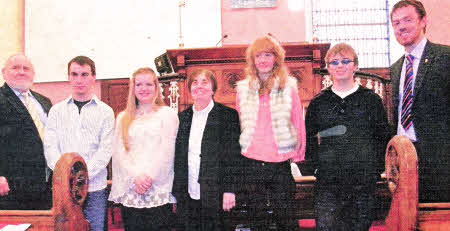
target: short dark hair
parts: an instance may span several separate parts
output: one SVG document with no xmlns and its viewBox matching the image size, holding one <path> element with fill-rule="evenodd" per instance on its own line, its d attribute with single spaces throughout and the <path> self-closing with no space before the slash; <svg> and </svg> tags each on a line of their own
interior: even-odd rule
<svg viewBox="0 0 450 231">
<path fill-rule="evenodd" d="M 393 6 L 390 16 L 392 21 L 392 15 L 397 9 L 409 6 L 413 6 L 418 14 L 420 19 L 421 19 L 426 16 L 426 11 L 423 5 L 420 1 L 414 0 L 402 0 L 398 2 Z"/>
<path fill-rule="evenodd" d="M 85 65 L 89 65 L 91 69 L 91 74 L 95 76 L 96 74 L 95 64 L 93 60 L 92 61 L 89 57 L 83 56 L 78 56 L 69 61 L 68 66 L 68 73 L 70 76 L 70 66 L 72 63 L 76 63 L 82 66 Z"/>
<path fill-rule="evenodd" d="M 187 81 L 188 91 L 191 92 L 191 86 L 193 82 L 199 75 L 203 74 L 210 80 L 212 87 L 212 91 L 215 93 L 217 89 L 217 81 L 215 77 L 213 72 L 209 70 L 205 69 L 196 69 L 198 70 L 194 70 L 188 77 Z"/>
</svg>

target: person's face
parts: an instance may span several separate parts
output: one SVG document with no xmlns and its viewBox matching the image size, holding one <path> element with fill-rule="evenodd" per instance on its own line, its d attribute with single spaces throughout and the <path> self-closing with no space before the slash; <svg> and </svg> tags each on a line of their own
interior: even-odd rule
<svg viewBox="0 0 450 231">
<path fill-rule="evenodd" d="M 142 73 L 144 74 L 137 74 L 134 79 L 135 95 L 136 98 L 140 104 L 146 104 L 153 103 L 154 97 L 155 99 L 156 87 L 157 87 L 154 80 L 155 76 L 151 74 L 147 73 Z"/>
<path fill-rule="evenodd" d="M 418 14 L 413 6 L 407 6 L 398 9 L 392 13 L 392 24 L 394 32 L 396 39 L 402 46 L 406 47 L 414 45 L 420 42 L 424 36 L 424 30 L 426 26 L 426 16 L 420 19 Z"/>
<path fill-rule="evenodd" d="M 17 55 L 12 57 L 6 62 L 5 67 L 1 70 L 6 83 L 12 88 L 23 92 L 29 90 L 33 83 L 35 74 L 33 66 L 29 60 L 25 56 L 21 55 Z"/>
<path fill-rule="evenodd" d="M 267 52 L 259 52 L 254 55 L 254 60 L 256 68 L 259 74 L 263 73 L 267 73 L 272 71 L 275 61 L 275 56 L 273 53 Z"/>
<path fill-rule="evenodd" d="M 212 84 L 208 77 L 203 74 L 201 74 L 194 78 L 194 79 L 191 85 L 191 95 L 194 101 L 195 102 L 201 100 L 208 100 L 212 99 L 214 93 L 212 89 Z"/>
<path fill-rule="evenodd" d="M 354 73 L 357 69 L 357 64 L 356 66 L 354 62 L 354 58 L 352 55 L 344 53 L 343 55 L 339 54 L 337 54 L 333 56 L 331 56 L 328 62 L 328 71 L 334 80 L 351 80 L 353 77 Z"/>
<path fill-rule="evenodd" d="M 83 65 L 79 65 L 79 64 L 74 62 L 70 64 L 69 73 L 69 82 L 72 89 L 72 94 L 82 96 L 87 95 L 91 93 L 91 89 L 94 87 L 95 81 L 95 75 L 92 75 L 91 67 L 87 64 Z"/>
</svg>

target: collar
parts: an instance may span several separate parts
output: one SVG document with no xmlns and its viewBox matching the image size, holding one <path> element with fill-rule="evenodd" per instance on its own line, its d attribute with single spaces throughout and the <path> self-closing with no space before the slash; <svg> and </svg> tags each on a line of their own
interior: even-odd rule
<svg viewBox="0 0 450 231">
<path fill-rule="evenodd" d="M 354 82 L 354 86 L 350 89 L 346 91 L 338 91 L 334 89 L 331 86 L 331 91 L 335 93 L 337 95 L 342 98 L 344 98 L 352 94 L 358 90 L 360 86 L 359 84 L 355 83 Z"/>
<path fill-rule="evenodd" d="M 425 39 L 424 37 L 413 49 L 409 54 L 407 53 L 406 52 L 405 57 L 410 54 L 414 56 L 414 60 L 420 60 L 426 45 L 427 41 L 426 37 Z"/>
<path fill-rule="evenodd" d="M 214 100 L 211 99 L 208 105 L 203 109 L 199 111 L 196 110 L 194 106 L 192 106 L 193 113 L 196 114 L 207 114 L 211 111 L 214 106 Z"/>
<path fill-rule="evenodd" d="M 98 104 L 99 99 L 97 97 L 95 94 L 93 94 L 91 99 L 86 105 L 93 103 L 94 104 Z M 73 100 L 72 94 L 70 97 L 65 100 L 66 104 L 73 104 L 74 102 L 74 98 Z"/>
<path fill-rule="evenodd" d="M 16 95 L 16 96 L 20 97 L 23 93 L 11 87 L 10 88 Z M 29 96 L 31 95 L 32 96 L 31 92 L 29 91 L 31 90 L 27 90 L 25 93 Z"/>
<path fill-rule="evenodd" d="M 11 88 L 11 90 L 15 93 L 17 97 L 19 97 L 20 100 L 25 100 L 26 98 L 24 97 L 22 92 L 18 91 L 15 89 Z M 26 90 L 28 91 L 24 92 L 28 97 L 30 100 L 30 98 L 34 98 L 34 97 L 30 90 Z"/>
</svg>

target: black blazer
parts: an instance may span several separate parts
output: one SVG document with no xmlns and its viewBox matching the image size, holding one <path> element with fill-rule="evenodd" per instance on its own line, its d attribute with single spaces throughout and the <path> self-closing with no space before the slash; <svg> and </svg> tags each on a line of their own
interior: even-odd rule
<svg viewBox="0 0 450 231">
<path fill-rule="evenodd" d="M 419 161 L 419 169 L 430 168 L 429 174 L 435 174 L 435 178 L 441 178 L 448 183 L 444 187 L 450 188 L 448 184 L 450 164 L 450 132 L 449 128 L 450 108 L 449 102 L 450 92 L 450 46 L 440 45 L 427 41 L 419 65 L 417 72 L 414 89 L 414 99 L 412 107 L 412 118 L 415 130 L 419 143 L 420 152 Z M 399 92 L 399 87 L 400 77 L 404 60 L 404 56 L 390 67 L 390 75 L 392 80 L 393 98 L 393 119 L 395 128 L 397 128 L 398 120 Z"/>
<path fill-rule="evenodd" d="M 1 160 L 0 165 L 0 176 L 6 177 L 10 188 L 10 193 L 6 196 L 0 197 L 0 209 L 38 209 L 33 207 L 35 201 L 48 201 L 49 192 L 47 183 L 45 170 L 47 165 L 44 154 L 43 143 L 40 137 L 37 129 L 29 113 L 24 105 L 9 86 L 5 83 L 0 89 L 0 156 Z M 33 91 L 30 91 L 42 107 L 47 114 L 51 106 L 51 102 L 48 98 Z M 47 206 L 51 206 L 51 204 L 43 203 Z"/>
<path fill-rule="evenodd" d="M 237 111 L 216 102 L 208 116 L 202 139 L 201 150 L 201 159 L 199 177 L 199 182 L 201 186 L 201 201 L 204 206 L 218 209 L 222 207 L 222 198 L 224 192 L 234 192 L 239 182 L 236 178 L 240 176 L 239 168 L 241 156 L 241 151 L 239 142 L 240 130 L 239 118 Z M 192 106 L 179 114 L 179 119 L 180 123 L 176 141 L 175 154 L 173 195 L 177 198 L 178 203 L 182 203 L 189 198 L 188 189 L 188 154 L 189 138 L 193 115 Z"/>
</svg>

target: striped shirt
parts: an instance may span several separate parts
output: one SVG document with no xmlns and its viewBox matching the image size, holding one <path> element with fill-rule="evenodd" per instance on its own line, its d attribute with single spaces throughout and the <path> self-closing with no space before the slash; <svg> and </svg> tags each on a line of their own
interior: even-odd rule
<svg viewBox="0 0 450 231">
<path fill-rule="evenodd" d="M 112 152 L 112 143 L 114 123 L 114 115 L 113 111 L 109 106 L 102 102 L 94 95 L 92 99 L 81 108 L 81 113 L 71 97 L 53 106 L 50 111 L 48 116 L 44 139 L 44 148 L 46 160 L 49 167 L 54 170 L 56 163 L 62 154 L 70 152 L 76 152 L 83 158 L 87 165 L 89 178 L 89 192 L 97 191 L 106 188 L 107 171 L 106 167 L 111 158 Z"/>
</svg>

